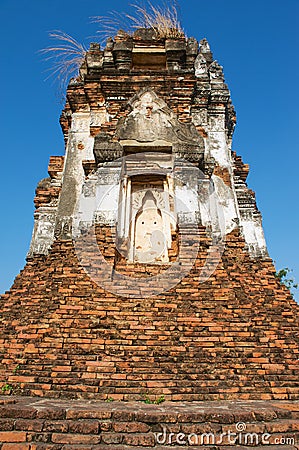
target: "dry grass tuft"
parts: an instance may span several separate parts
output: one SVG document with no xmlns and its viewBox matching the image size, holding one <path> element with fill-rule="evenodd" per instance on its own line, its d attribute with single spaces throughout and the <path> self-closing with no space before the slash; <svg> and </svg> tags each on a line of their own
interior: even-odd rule
<svg viewBox="0 0 299 450">
<path fill-rule="evenodd" d="M 62 44 L 60 45 L 48 47 L 39 51 L 46 56 L 44 61 L 51 61 L 52 65 L 49 69 L 50 73 L 47 78 L 54 77 L 58 81 L 61 88 L 64 88 L 71 77 L 77 77 L 79 73 L 79 69 L 84 61 L 87 50 L 84 46 L 69 35 L 61 31 L 57 30 L 49 33 L 50 38 L 54 39 Z"/>
<path fill-rule="evenodd" d="M 132 33 L 132 28 L 129 20 L 128 19 L 127 15 L 121 13 L 117 11 L 112 11 L 106 16 L 96 16 L 91 18 L 91 21 L 100 25 L 100 29 L 97 31 L 97 35 L 100 35 L 100 41 L 101 45 L 104 45 L 106 40 L 111 37 L 117 36 L 119 30 L 121 30 L 124 37 L 129 37 Z"/>
<path fill-rule="evenodd" d="M 178 10 L 175 4 L 168 6 L 165 5 L 160 7 L 156 7 L 148 0 L 147 7 L 136 4 L 131 5 L 136 9 L 136 16 L 127 16 L 132 22 L 135 29 L 140 28 L 147 28 L 152 29 L 155 31 L 158 38 L 177 38 L 184 37 L 184 32 L 181 26 L 178 16 Z"/>
<path fill-rule="evenodd" d="M 93 21 L 99 23 L 102 28 L 97 32 L 102 36 L 103 40 L 111 36 L 128 37 L 133 35 L 136 29 L 145 28 L 154 30 L 155 34 L 158 38 L 180 38 L 185 36 L 178 17 L 178 9 L 174 0 L 172 4 L 161 6 L 155 6 L 148 0 L 144 7 L 139 4 L 132 4 L 135 14 L 126 14 L 112 11 L 109 16 L 104 17 L 102 16 L 94 17 Z M 54 46 L 50 46 L 39 51 L 45 56 L 44 61 L 51 61 L 51 67 L 48 69 L 50 73 L 47 78 L 53 77 L 58 83 L 61 90 L 66 88 L 68 80 L 72 77 L 78 77 L 80 68 L 85 59 L 87 49 L 74 38 L 62 31 L 57 30 L 49 33 L 50 38 L 58 41 L 58 45 Z"/>
<path fill-rule="evenodd" d="M 113 11 L 106 17 L 102 16 L 94 17 L 92 21 L 99 23 L 101 28 L 98 32 L 104 39 L 116 35 L 119 29 L 125 29 L 125 32 L 121 31 L 128 36 L 132 35 L 136 29 L 145 28 L 154 30 L 157 38 L 180 38 L 186 36 L 179 20 L 178 9 L 175 2 L 168 6 L 165 4 L 162 6 L 155 6 L 148 0 L 146 4 L 142 6 L 139 4 L 132 4 L 135 13 L 131 15 Z"/>
</svg>

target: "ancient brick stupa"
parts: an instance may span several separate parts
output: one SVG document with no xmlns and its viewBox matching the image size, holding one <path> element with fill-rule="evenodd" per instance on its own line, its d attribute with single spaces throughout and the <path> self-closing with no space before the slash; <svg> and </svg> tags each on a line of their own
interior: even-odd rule
<svg viewBox="0 0 299 450">
<path fill-rule="evenodd" d="M 183 35 L 160 37 L 152 29 L 138 29 L 132 37 L 122 33 L 109 40 L 103 51 L 97 43 L 91 45 L 80 71 L 80 76 L 69 83 L 66 104 L 60 118 L 66 145 L 65 156 L 50 157 L 49 176 L 38 184 L 35 200 L 36 207 L 34 231 L 26 265 L 2 300 L 0 379 L 14 393 L 47 397 L 134 400 L 144 394 L 157 398 L 163 394 L 167 400 L 278 399 L 299 399 L 298 364 L 298 307 L 289 292 L 275 277 L 275 269 L 267 252 L 261 221 L 254 194 L 247 186 L 248 167 L 231 148 L 235 122 L 235 113 L 221 67 L 213 57 L 208 43 L 204 38 L 200 43 Z"/>
</svg>

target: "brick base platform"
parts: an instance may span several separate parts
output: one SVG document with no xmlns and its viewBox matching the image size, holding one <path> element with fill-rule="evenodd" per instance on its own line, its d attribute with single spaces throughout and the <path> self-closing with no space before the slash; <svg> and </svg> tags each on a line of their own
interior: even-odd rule
<svg viewBox="0 0 299 450">
<path fill-rule="evenodd" d="M 0 335 L 0 387 L 11 389 L 13 395 L 36 396 L 51 398 L 70 398 L 106 400 L 111 397 L 115 400 L 138 401 L 141 394 L 150 394 L 155 399 L 164 394 L 167 401 L 278 400 L 299 400 L 298 358 L 299 350 L 299 331 L 298 322 L 299 306 L 275 276 L 275 269 L 271 260 L 250 259 L 241 236 L 236 231 L 227 236 L 225 251 L 212 276 L 202 284 L 199 279 L 209 246 L 209 238 L 203 234 L 199 251 L 193 269 L 175 287 L 155 297 L 143 298 L 126 298 L 113 295 L 90 279 L 79 264 L 71 241 L 56 241 L 47 257 L 36 257 L 29 261 L 9 292 L 2 296 Z M 127 275 L 136 274 L 137 268 L 127 265 Z"/>
<path fill-rule="evenodd" d="M 269 402 L 259 401 L 247 401 L 176 403 L 168 402 L 159 405 L 140 402 L 104 402 L 81 400 L 53 400 L 28 397 L 0 397 L 0 438 L 1 450 L 85 450 L 106 448 L 117 449 L 165 448 L 178 449 L 183 447 L 223 449 L 228 448 L 264 448 L 299 449 L 299 402 L 273 401 Z"/>
</svg>

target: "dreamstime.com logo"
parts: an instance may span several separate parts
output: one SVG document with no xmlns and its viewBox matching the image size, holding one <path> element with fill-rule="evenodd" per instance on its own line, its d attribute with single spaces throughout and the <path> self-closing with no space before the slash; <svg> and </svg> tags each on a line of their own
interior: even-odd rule
<svg viewBox="0 0 299 450">
<path fill-rule="evenodd" d="M 72 229 L 74 245 L 77 257 L 81 265 L 92 280 L 107 291 L 119 296 L 137 298 L 145 298 L 158 295 L 177 285 L 183 278 L 189 274 L 197 258 L 200 242 L 200 236 L 198 224 L 194 218 L 196 206 L 205 217 L 205 223 L 209 225 L 211 233 L 211 244 L 208 250 L 205 262 L 198 272 L 197 277 L 199 284 L 208 280 L 215 270 L 222 256 L 225 246 L 225 224 L 223 208 L 215 190 L 213 181 L 208 179 L 198 168 L 186 161 L 180 160 L 179 165 L 179 170 L 171 172 L 168 176 L 171 180 L 170 185 L 175 187 L 169 192 L 161 191 L 160 196 L 167 200 L 159 204 L 159 214 L 166 223 L 177 222 L 180 217 L 193 219 L 192 233 L 188 235 L 188 230 L 178 234 L 179 241 L 177 258 L 167 264 L 159 274 L 145 277 L 139 277 L 120 273 L 104 256 L 98 244 L 96 234 L 96 213 L 107 213 L 107 205 L 115 209 L 109 213 L 119 221 L 120 211 L 128 211 L 128 198 L 122 199 L 118 195 L 121 190 L 121 180 L 116 180 L 113 185 L 105 186 L 95 190 L 94 198 L 81 196 L 77 206 L 77 212 L 73 218 Z M 124 157 L 114 162 L 114 166 L 125 167 L 127 162 L 134 165 L 134 177 L 139 175 L 147 179 L 144 170 L 144 161 L 149 160 L 153 161 L 153 153 L 142 153 Z M 169 237 L 162 226 L 158 232 L 153 231 L 149 239 L 155 251 L 165 252 L 165 244 Z M 165 172 L 156 164 L 152 164 L 150 176 L 165 178 Z M 127 229 L 132 230 L 137 215 L 135 210 L 135 215 L 131 213 L 126 213 Z M 115 246 L 121 256 L 123 252 L 116 237 Z M 103 175 L 100 168 L 96 175 L 99 180 Z M 169 210 L 169 201 L 173 204 L 175 213 Z M 89 222 L 85 222 L 84 217 L 93 217 Z M 148 194 L 148 205 L 152 199 Z M 132 241 L 132 231 L 128 236 Z M 146 254 L 140 256 L 144 258 L 146 263 Z M 91 182 L 87 178 L 86 185 Z M 98 183 L 95 179 L 95 188 Z M 155 157 L 160 155 L 156 152 Z M 180 231 L 180 221 L 178 225 Z"/>
<path fill-rule="evenodd" d="M 215 446 L 216 445 L 238 445 L 250 446 L 271 445 L 282 446 L 286 445 L 291 446 L 295 445 L 295 437 L 279 436 L 274 436 L 269 433 L 265 433 L 259 434 L 255 432 L 250 432 L 246 430 L 247 426 L 244 422 L 238 422 L 235 426 L 235 430 L 229 430 L 219 434 L 217 434 L 210 432 L 206 432 L 199 434 L 192 433 L 188 434 L 182 432 L 178 433 L 169 432 L 166 427 L 162 427 L 163 431 L 155 434 L 156 443 L 160 445 L 204 446 L 209 445 Z"/>
</svg>

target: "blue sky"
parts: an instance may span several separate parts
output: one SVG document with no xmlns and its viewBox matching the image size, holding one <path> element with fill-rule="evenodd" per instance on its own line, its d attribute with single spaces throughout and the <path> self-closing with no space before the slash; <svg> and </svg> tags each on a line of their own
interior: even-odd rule
<svg viewBox="0 0 299 450">
<path fill-rule="evenodd" d="M 299 91 L 298 84 L 299 62 L 298 52 L 299 36 L 299 0 L 247 0 L 180 0 L 183 26 L 188 36 L 208 39 L 215 57 L 224 68 L 225 78 L 229 86 L 237 115 L 237 122 L 233 148 L 251 168 L 248 180 L 249 186 L 256 192 L 258 205 L 262 213 L 265 233 L 270 255 L 276 263 L 277 268 L 288 267 L 293 269 L 293 275 L 299 280 L 298 254 L 299 250 L 299 217 L 298 204 L 299 182 L 298 170 L 299 164 Z M 23 268 L 30 241 L 33 224 L 33 198 L 37 182 L 46 176 L 49 155 L 64 155 L 64 145 L 59 123 L 59 116 L 63 107 L 61 97 L 51 80 L 46 80 L 48 64 L 37 51 L 52 44 L 47 33 L 52 30 L 63 30 L 86 44 L 95 40 L 97 25 L 90 22 L 90 17 L 107 14 L 112 4 L 114 10 L 130 12 L 129 2 L 116 0 L 112 3 L 97 0 L 0 0 L 1 68 L 1 178 L 1 201 L 2 219 L 0 223 L 1 259 L 0 293 L 9 288 L 18 272 Z"/>
</svg>

